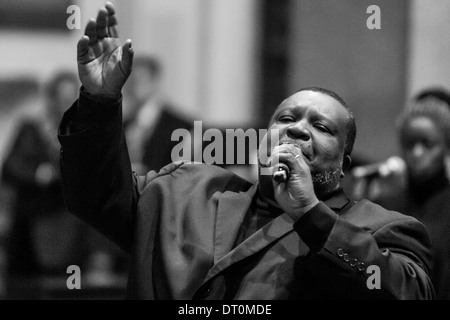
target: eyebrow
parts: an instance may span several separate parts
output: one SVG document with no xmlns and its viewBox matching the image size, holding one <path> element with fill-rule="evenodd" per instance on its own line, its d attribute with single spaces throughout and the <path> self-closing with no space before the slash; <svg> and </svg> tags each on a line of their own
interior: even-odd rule
<svg viewBox="0 0 450 320">
<path fill-rule="evenodd" d="M 294 106 L 288 106 L 282 107 L 277 109 L 273 115 L 271 121 L 272 121 L 276 120 L 277 116 L 278 116 L 283 112 L 289 112 L 295 115 L 299 113 L 297 107 L 303 108 L 302 107 L 301 105 L 296 105 Z M 327 116 L 313 109 L 309 109 L 307 113 L 312 113 L 311 117 L 316 120 L 323 120 L 338 127 L 337 123 L 336 122 L 333 118 Z"/>
</svg>

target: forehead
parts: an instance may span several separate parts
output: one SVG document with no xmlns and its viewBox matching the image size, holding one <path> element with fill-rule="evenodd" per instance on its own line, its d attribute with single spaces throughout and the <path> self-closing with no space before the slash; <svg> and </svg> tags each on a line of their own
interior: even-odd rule
<svg viewBox="0 0 450 320">
<path fill-rule="evenodd" d="M 424 116 L 418 116 L 412 118 L 407 121 L 402 132 L 404 137 L 410 137 L 408 136 L 414 137 L 418 135 L 432 137 L 443 136 L 444 133 L 442 131 L 435 121 L 428 117 Z"/>
<path fill-rule="evenodd" d="M 277 108 L 274 114 L 275 115 L 285 110 L 291 110 L 295 112 L 303 112 L 324 117 L 331 121 L 336 122 L 336 124 L 345 126 L 348 120 L 349 116 L 348 112 L 345 107 L 340 104 L 337 100 L 321 92 L 309 91 L 300 91 L 287 98 Z"/>
</svg>

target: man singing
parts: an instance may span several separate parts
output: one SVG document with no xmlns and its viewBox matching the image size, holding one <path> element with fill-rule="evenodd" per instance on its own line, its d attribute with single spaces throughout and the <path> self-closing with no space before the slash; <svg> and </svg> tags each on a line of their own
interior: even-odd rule
<svg viewBox="0 0 450 320">
<path fill-rule="evenodd" d="M 278 106 L 270 122 L 266 140 L 276 129 L 280 139 L 270 151 L 266 162 L 261 155 L 259 181 L 254 185 L 219 167 L 202 164 L 172 163 L 158 172 L 151 171 L 144 177 L 132 173 L 122 128 L 121 107 L 121 90 L 132 69 L 133 51 L 130 39 L 122 46 L 118 38 L 118 26 L 113 5 L 109 3 L 99 12 L 96 20 L 91 20 L 78 44 L 78 67 L 82 86 L 79 98 L 65 114 L 60 127 L 62 173 L 66 200 L 69 210 L 117 243 L 131 255 L 131 268 L 128 286 L 128 298 L 139 299 L 432 299 L 434 293 L 429 277 L 431 259 L 428 234 L 424 226 L 414 218 L 386 210 L 366 200 L 355 203 L 349 200 L 340 187 L 340 179 L 351 160 L 350 156 L 356 132 L 353 116 L 343 100 L 334 92 L 320 88 L 307 88 L 293 94 Z M 262 172 L 275 173 L 284 168 L 284 179 L 276 179 Z M 377 278 L 372 286 L 370 277 L 375 271 Z"/>
</svg>

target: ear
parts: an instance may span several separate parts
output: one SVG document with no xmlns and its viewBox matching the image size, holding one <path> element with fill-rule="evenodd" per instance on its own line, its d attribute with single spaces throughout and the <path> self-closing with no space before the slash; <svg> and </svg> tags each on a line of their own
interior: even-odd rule
<svg viewBox="0 0 450 320">
<path fill-rule="evenodd" d="M 343 177 L 345 176 L 344 172 L 348 169 L 349 169 L 352 161 L 350 156 L 348 155 L 344 155 L 342 168 L 341 177 Z"/>
</svg>

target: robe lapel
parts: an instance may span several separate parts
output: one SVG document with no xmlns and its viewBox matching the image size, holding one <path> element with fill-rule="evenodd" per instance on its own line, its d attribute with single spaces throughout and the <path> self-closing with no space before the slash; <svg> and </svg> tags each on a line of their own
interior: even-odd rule
<svg viewBox="0 0 450 320">
<path fill-rule="evenodd" d="M 239 229 L 250 206 L 251 202 L 257 191 L 258 184 L 256 184 L 246 192 L 237 194 L 230 192 L 225 193 L 218 199 L 218 209 L 216 223 L 215 245 L 214 256 L 214 265 L 209 271 L 203 283 L 204 283 L 231 265 L 263 249 L 288 233 L 293 231 L 293 226 L 294 222 L 286 212 L 282 214 L 257 231 L 231 251 Z M 326 201 L 325 204 L 335 211 L 339 211 L 349 204 L 349 200 L 341 188 Z"/>
<path fill-rule="evenodd" d="M 227 253 L 231 250 L 236 239 L 239 229 L 242 224 L 257 190 L 257 184 L 255 184 L 246 192 L 239 193 L 231 192 L 225 192 L 218 200 L 218 206 L 215 227 L 214 258 L 214 264 Z"/>
<path fill-rule="evenodd" d="M 285 213 L 284 213 L 273 220 L 253 234 L 234 249 L 229 252 L 236 237 L 236 233 L 233 237 L 227 248 L 222 248 L 221 252 L 223 256 L 217 254 L 218 260 L 215 259 L 215 263 L 208 273 L 204 281 L 205 283 L 207 281 L 217 274 L 231 265 L 259 251 L 293 230 L 293 220 Z M 237 224 L 235 229 L 239 229 Z M 224 256 L 224 252 L 228 252 Z"/>
</svg>

